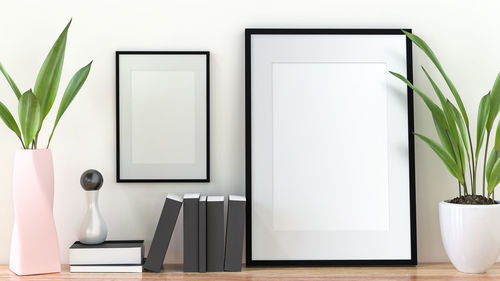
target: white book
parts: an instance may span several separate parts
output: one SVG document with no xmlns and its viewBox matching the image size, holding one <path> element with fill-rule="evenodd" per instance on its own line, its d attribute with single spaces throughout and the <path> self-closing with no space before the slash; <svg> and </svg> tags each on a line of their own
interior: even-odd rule
<svg viewBox="0 0 500 281">
<path fill-rule="evenodd" d="M 86 273 L 92 273 L 90 272 L 99 273 L 142 273 L 142 264 L 136 265 L 70 265 L 70 272 L 75 273 L 79 272 Z"/>
<path fill-rule="evenodd" d="M 88 245 L 76 242 L 69 248 L 69 261 L 70 265 L 136 265 L 141 264 L 144 256 L 144 240 L 135 240 L 133 241 L 105 241 L 104 243 L 96 245 Z"/>
</svg>

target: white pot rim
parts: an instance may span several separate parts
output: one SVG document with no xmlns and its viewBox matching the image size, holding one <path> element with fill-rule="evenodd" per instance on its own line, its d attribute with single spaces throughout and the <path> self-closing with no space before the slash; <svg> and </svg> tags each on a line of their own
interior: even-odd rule
<svg viewBox="0 0 500 281">
<path fill-rule="evenodd" d="M 487 209 L 500 208 L 500 202 L 499 200 L 495 200 L 496 203 L 497 201 L 497 204 L 481 205 L 460 204 L 459 204 L 447 202 L 451 200 L 446 200 L 439 202 L 439 206 L 444 206 L 457 208 L 476 209 Z"/>
</svg>

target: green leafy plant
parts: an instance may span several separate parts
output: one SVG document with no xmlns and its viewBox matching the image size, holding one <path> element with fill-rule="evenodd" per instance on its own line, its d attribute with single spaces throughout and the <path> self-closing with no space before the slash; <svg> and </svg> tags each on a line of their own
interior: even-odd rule
<svg viewBox="0 0 500 281">
<path fill-rule="evenodd" d="M 71 19 L 54 44 L 42 65 L 35 82 L 34 88 L 27 91 L 22 94 L 15 82 L 0 63 L 0 70 L 7 81 L 18 100 L 18 112 L 19 126 L 7 107 L 0 100 L 0 117 L 9 129 L 13 131 L 19 139 L 24 149 L 37 149 L 39 140 L 38 137 L 44 121 L 51 109 L 57 95 L 62 71 L 65 53 L 68 30 L 71 24 Z M 47 145 L 48 149 L 55 130 L 62 116 L 77 94 L 85 82 L 90 71 L 92 62 L 91 62 L 76 72 L 68 84 L 62 98 L 57 114 Z"/>
<path fill-rule="evenodd" d="M 429 96 L 410 82 L 403 75 L 393 72 L 389 72 L 405 83 L 420 97 L 431 112 L 439 142 L 417 133 L 414 134 L 427 144 L 436 153 L 452 176 L 458 180 L 459 196 L 478 195 L 477 184 L 477 172 L 482 146 L 485 141 L 483 164 L 482 187 L 482 197 L 494 198 L 494 189 L 500 182 L 500 123 L 496 129 L 494 146 L 488 157 L 488 148 L 493 125 L 500 109 L 500 73 L 498 74 L 491 91 L 481 98 L 478 110 L 475 146 L 473 145 L 468 114 L 460 96 L 455 86 L 444 70 L 436 56 L 426 42 L 416 35 L 403 30 L 404 34 L 427 55 L 441 75 L 453 96 L 458 108 L 446 97 L 424 67 L 422 69 L 440 102 L 440 106 L 433 102 Z"/>
</svg>

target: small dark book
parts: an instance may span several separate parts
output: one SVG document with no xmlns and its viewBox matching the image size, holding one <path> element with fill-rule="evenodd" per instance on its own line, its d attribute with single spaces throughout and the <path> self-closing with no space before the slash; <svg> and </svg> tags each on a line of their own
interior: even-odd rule
<svg viewBox="0 0 500 281">
<path fill-rule="evenodd" d="M 198 265 L 199 253 L 198 255 L 199 247 L 198 243 L 199 241 L 198 237 L 199 233 L 198 227 L 199 221 L 199 202 L 200 194 L 185 194 L 183 204 L 183 246 L 184 250 L 183 259 L 184 261 L 183 266 L 184 272 L 198 272 L 199 268 Z"/>
<path fill-rule="evenodd" d="M 156 272 L 160 272 L 175 226 L 183 200 L 181 197 L 169 194 L 166 199 L 151 245 L 146 261 L 143 268 L 146 270 Z"/>
<path fill-rule="evenodd" d="M 224 196 L 207 196 L 207 242 L 207 272 L 216 272 L 223 271 L 224 267 Z"/>
<path fill-rule="evenodd" d="M 199 233 L 198 238 L 199 238 L 198 242 L 199 250 L 199 263 L 198 261 L 199 268 L 199 272 L 202 273 L 206 272 L 207 268 L 206 267 L 206 260 L 207 256 L 206 252 L 207 248 L 206 237 L 206 222 L 207 224 L 206 210 L 207 196 L 201 196 L 199 200 L 199 217 L 198 215 L 199 223 L 199 228 L 198 226 Z"/>
<path fill-rule="evenodd" d="M 245 213 L 246 201 L 245 197 L 241 196 L 230 195 L 228 201 L 227 221 L 226 232 L 226 244 L 225 248 L 224 271 L 241 271 L 242 261 L 243 239 L 244 235 Z"/>
</svg>

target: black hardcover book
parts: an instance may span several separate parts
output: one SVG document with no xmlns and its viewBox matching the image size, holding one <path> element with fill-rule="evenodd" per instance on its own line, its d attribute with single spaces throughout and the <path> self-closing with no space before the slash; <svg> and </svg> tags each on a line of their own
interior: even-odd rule
<svg viewBox="0 0 500 281">
<path fill-rule="evenodd" d="M 228 201 L 227 223 L 226 230 L 226 244 L 225 248 L 224 271 L 241 271 L 242 261 L 243 239 L 244 235 L 245 213 L 246 200 L 245 197 L 241 196 L 230 195 Z"/>
<path fill-rule="evenodd" d="M 199 202 L 200 194 L 185 194 L 183 204 L 183 246 L 184 252 L 183 257 L 184 261 L 183 266 L 184 272 L 198 272 L 199 247 L 198 243 L 199 241 L 198 237 L 199 233 L 198 227 L 199 221 L 198 222 L 199 211 L 198 213 L 199 206 Z"/>
<path fill-rule="evenodd" d="M 206 214 L 206 210 L 207 196 L 201 196 L 199 202 L 199 217 L 198 215 L 199 223 L 199 228 L 198 226 L 199 234 L 198 236 L 199 240 L 198 244 L 199 248 L 199 272 L 203 273 L 206 272 L 206 257 L 207 259 L 206 252 L 206 246 L 207 248 L 206 239 L 206 218 L 207 220 Z"/>
<path fill-rule="evenodd" d="M 156 272 L 160 272 L 170 241 L 182 204 L 182 198 L 174 195 L 169 194 L 167 197 L 158 223 L 146 261 L 143 268 L 146 270 Z"/>
<path fill-rule="evenodd" d="M 207 242 L 207 272 L 216 272 L 223 271 L 224 267 L 224 196 L 207 196 Z"/>
</svg>

